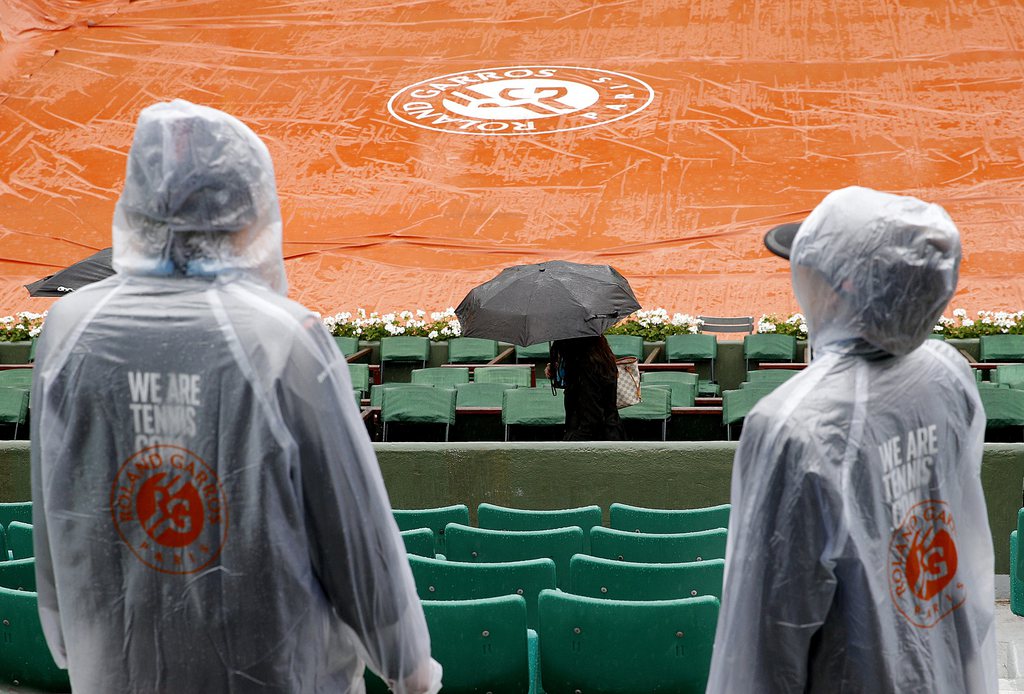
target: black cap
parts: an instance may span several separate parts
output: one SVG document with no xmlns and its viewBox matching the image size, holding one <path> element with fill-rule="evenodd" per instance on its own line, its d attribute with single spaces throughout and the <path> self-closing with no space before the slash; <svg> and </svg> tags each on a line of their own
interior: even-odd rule
<svg viewBox="0 0 1024 694">
<path fill-rule="evenodd" d="M 801 222 L 793 222 L 779 225 L 773 228 L 767 232 L 764 238 L 765 245 L 772 253 L 785 259 L 789 259 L 794 239 L 801 226 Z"/>
</svg>

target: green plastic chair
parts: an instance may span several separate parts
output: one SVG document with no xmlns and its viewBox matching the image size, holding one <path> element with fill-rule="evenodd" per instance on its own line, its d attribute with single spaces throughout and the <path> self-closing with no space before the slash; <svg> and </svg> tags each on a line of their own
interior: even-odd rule
<svg viewBox="0 0 1024 694">
<path fill-rule="evenodd" d="M 667 434 L 667 424 L 670 417 L 672 405 L 670 388 L 666 385 L 646 384 L 641 383 L 641 402 L 618 410 L 620 419 L 624 421 L 661 421 L 661 440 L 665 442 Z"/>
<path fill-rule="evenodd" d="M 422 368 L 426 367 L 430 357 L 430 341 L 427 337 L 407 336 L 391 336 L 380 339 L 380 371 L 382 383 L 386 362 L 420 362 Z"/>
<path fill-rule="evenodd" d="M 456 561 L 493 563 L 545 558 L 553 560 L 556 567 L 556 582 L 559 587 L 568 583 L 569 561 L 572 555 L 583 552 L 583 531 L 578 527 L 531 531 L 504 531 L 449 524 L 446 529 L 447 560 Z"/>
<path fill-rule="evenodd" d="M 541 686 L 546 694 L 574 694 L 596 692 L 603 694 L 637 694 L 641 692 L 663 692 L 675 694 L 703 694 L 706 688 L 720 602 L 711 596 L 663 601 L 625 601 L 590 598 L 545 589 L 539 598 Z"/>
<path fill-rule="evenodd" d="M 528 531 L 544 530 L 576 526 L 584 531 L 584 551 L 589 550 L 589 528 L 602 525 L 602 512 L 600 507 L 595 505 L 569 509 L 547 510 L 530 510 L 509 508 L 481 502 L 477 511 L 477 523 L 480 528 L 499 530 Z"/>
<path fill-rule="evenodd" d="M 26 559 L 34 557 L 33 533 L 33 525 L 17 521 L 12 521 L 8 526 L 6 531 L 7 541 L 7 547 L 11 555 L 11 559 Z"/>
<path fill-rule="evenodd" d="M 767 333 L 761 334 L 746 335 L 743 342 L 744 356 L 747 371 L 752 361 L 793 362 L 796 356 L 797 339 L 793 336 Z"/>
<path fill-rule="evenodd" d="M 488 339 L 459 337 L 448 339 L 448 363 L 486 363 L 496 358 L 498 354 L 499 346 L 497 341 Z"/>
<path fill-rule="evenodd" d="M 1019 616 L 1024 616 L 1024 554 L 1020 552 L 1019 541 L 1024 535 L 1024 507 L 1018 511 L 1017 522 L 1017 529 L 1011 532 L 1010 541 L 1010 602 L 1011 612 Z"/>
<path fill-rule="evenodd" d="M 353 389 L 358 391 L 362 394 L 368 393 L 370 389 L 370 377 L 369 364 L 350 363 L 348 366 L 350 378 Z"/>
<path fill-rule="evenodd" d="M 540 591 L 556 587 L 556 569 L 553 561 L 547 558 L 508 562 L 488 563 L 460 562 L 414 556 L 410 556 L 409 560 L 419 597 L 423 600 L 463 600 L 487 598 L 505 595 L 520 595 L 526 600 L 527 626 L 535 629 L 537 625 L 537 602 Z"/>
<path fill-rule="evenodd" d="M 35 563 L 35 558 L 26 558 L 6 561 L 0 561 L 0 587 L 16 590 L 36 592 Z"/>
<path fill-rule="evenodd" d="M 603 599 L 632 600 L 665 600 L 709 596 L 721 599 L 725 561 L 721 559 L 683 563 L 634 563 L 582 555 L 573 556 L 570 562 L 570 587 L 568 591 L 574 594 Z"/>
<path fill-rule="evenodd" d="M 670 389 L 672 407 L 694 407 L 699 382 L 697 374 L 685 372 L 669 372 L 641 372 L 641 385 L 649 385 L 664 386 Z"/>
<path fill-rule="evenodd" d="M 411 382 L 414 384 L 420 384 L 446 386 L 453 386 L 469 383 L 470 380 L 468 368 L 460 368 L 433 367 L 421 369 L 413 370 L 411 376 Z"/>
<path fill-rule="evenodd" d="M 1024 361 L 1024 335 L 986 335 L 980 336 L 980 362 L 998 362 L 1002 361 L 1013 362 Z"/>
<path fill-rule="evenodd" d="M 517 388 L 504 391 L 502 408 L 502 422 L 505 427 L 505 441 L 509 440 L 510 427 L 518 425 L 535 426 L 565 426 L 564 391 L 559 389 L 553 396 L 549 389 L 531 388 Z"/>
<path fill-rule="evenodd" d="M 550 346 L 548 342 L 544 342 L 528 346 L 515 346 L 515 356 L 517 363 L 522 360 L 536 361 L 537 360 L 545 360 L 550 358 Z"/>
<path fill-rule="evenodd" d="M 14 424 L 13 437 L 18 438 L 19 429 L 25 425 L 28 420 L 30 391 L 24 388 L 0 386 L 0 423 Z"/>
<path fill-rule="evenodd" d="M 722 391 L 723 424 L 727 430 L 727 440 L 731 440 L 731 428 L 734 423 L 742 421 L 757 403 L 761 399 L 772 392 L 776 386 L 770 384 L 757 384 L 735 390 Z"/>
<path fill-rule="evenodd" d="M 28 363 L 34 363 L 36 358 L 37 348 L 39 339 L 40 338 L 36 337 L 31 339 L 31 343 L 30 350 L 28 358 Z"/>
<path fill-rule="evenodd" d="M 453 694 L 520 694 L 531 691 L 531 680 L 527 625 L 527 607 L 523 596 L 509 595 L 473 600 L 442 601 L 424 600 L 422 605 L 431 639 L 431 655 L 443 668 L 443 692 Z"/>
<path fill-rule="evenodd" d="M 404 423 L 420 423 L 441 424 L 445 426 L 445 441 L 448 441 L 450 426 L 455 423 L 456 411 L 456 392 L 454 388 L 446 388 L 420 384 L 402 384 L 383 389 L 383 396 L 381 400 L 381 420 L 383 424 L 383 440 L 387 441 L 389 423 L 395 422 Z"/>
<path fill-rule="evenodd" d="M 502 383 L 527 388 L 531 387 L 531 374 L 528 367 L 505 366 L 487 366 L 474 369 L 473 380 L 477 383 Z"/>
<path fill-rule="evenodd" d="M 0 650 L 0 681 L 23 687 L 56 692 L 70 692 L 70 684 L 67 671 L 57 667 L 53 660 L 43 634 L 38 614 L 37 593 L 0 587 L 0 642 L 3 646 Z"/>
<path fill-rule="evenodd" d="M 0 503 L 0 527 L 5 528 L 13 521 L 19 521 L 23 523 L 32 524 L 32 501 L 25 502 L 14 502 Z"/>
<path fill-rule="evenodd" d="M 334 340 L 340 352 L 347 358 L 359 350 L 359 340 L 355 337 L 334 336 Z"/>
<path fill-rule="evenodd" d="M 9 559 L 9 554 L 6 539 L 6 532 L 4 528 L 0 526 L 0 562 L 5 561 Z"/>
<path fill-rule="evenodd" d="M 691 509 L 656 509 L 633 506 L 617 503 L 612 503 L 609 510 L 611 529 L 638 533 L 661 534 L 673 534 L 694 532 L 719 528 L 727 528 L 731 509 L 731 504 Z"/>
<path fill-rule="evenodd" d="M 501 407 L 505 390 L 516 387 L 515 385 L 504 383 L 490 383 L 473 382 L 469 383 L 456 384 L 457 400 L 457 407 Z"/>
<path fill-rule="evenodd" d="M 428 528 L 420 528 L 416 529 L 401 531 L 400 533 L 407 552 L 410 555 L 433 558 L 435 555 L 435 542 L 434 533 Z"/>
<path fill-rule="evenodd" d="M 691 533 L 659 534 L 635 533 L 599 527 L 591 529 L 591 554 L 594 556 L 623 561 L 649 563 L 676 563 L 724 559 L 725 555 L 727 531 L 722 528 Z"/>
<path fill-rule="evenodd" d="M 985 411 L 987 428 L 996 428 L 1024 426 L 1024 390 L 995 387 L 979 388 L 979 394 Z"/>
<path fill-rule="evenodd" d="M 383 395 L 384 391 L 393 388 L 405 386 L 410 384 L 398 383 L 388 383 L 386 384 L 375 384 L 370 386 L 370 403 L 371 407 L 382 407 Z"/>
<path fill-rule="evenodd" d="M 31 390 L 34 368 L 23 368 L 21 369 L 14 369 L 0 370 L 0 387 L 7 387 L 27 390 Z"/>
<path fill-rule="evenodd" d="M 746 377 L 746 382 L 750 384 L 759 385 L 780 385 L 801 372 L 799 370 L 791 369 L 756 369 L 747 372 Z"/>
<path fill-rule="evenodd" d="M 717 336 L 706 334 L 680 334 L 667 336 L 665 342 L 666 361 L 671 362 L 689 362 L 698 363 L 707 360 L 710 364 L 711 381 L 715 381 L 715 364 L 717 357 Z"/>
<path fill-rule="evenodd" d="M 393 509 L 393 515 L 400 530 L 412 530 L 420 528 L 428 528 L 433 532 L 435 540 L 435 553 L 440 554 L 445 554 L 445 527 L 450 523 L 469 525 L 469 507 L 463 504 L 449 506 L 418 509 Z"/>
<path fill-rule="evenodd" d="M 638 362 L 643 361 L 643 357 L 644 345 L 642 337 L 631 335 L 612 334 L 605 336 L 612 351 L 616 358 L 632 357 L 636 358 Z"/>
<path fill-rule="evenodd" d="M 991 373 L 992 382 L 998 383 L 1013 388 L 1024 389 L 1024 364 L 1004 364 L 996 367 Z M 980 375 L 980 371 L 976 369 L 973 370 Z"/>
</svg>

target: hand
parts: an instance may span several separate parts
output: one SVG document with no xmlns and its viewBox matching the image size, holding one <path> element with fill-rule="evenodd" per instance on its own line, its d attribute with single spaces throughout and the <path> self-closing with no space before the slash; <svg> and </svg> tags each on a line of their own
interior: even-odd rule
<svg viewBox="0 0 1024 694">
<path fill-rule="evenodd" d="M 548 363 L 545 366 L 544 373 L 546 378 L 551 379 L 552 375 L 551 365 L 552 364 Z"/>
<path fill-rule="evenodd" d="M 418 667 L 415 672 L 406 678 L 396 690 L 412 694 L 437 694 L 441 688 L 442 668 L 435 660 L 429 659 Z"/>
</svg>

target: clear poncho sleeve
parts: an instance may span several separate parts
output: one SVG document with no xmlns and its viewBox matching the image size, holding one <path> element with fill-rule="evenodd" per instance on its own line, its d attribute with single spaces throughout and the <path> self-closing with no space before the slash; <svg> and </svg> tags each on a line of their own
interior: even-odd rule
<svg viewBox="0 0 1024 694">
<path fill-rule="evenodd" d="M 825 621 L 837 584 L 829 554 L 836 535 L 837 498 L 807 462 L 810 453 L 803 442 L 770 435 L 770 417 L 758 417 L 755 410 L 746 420 L 744 434 L 735 457 L 731 494 L 733 513 L 729 522 L 725 583 L 707 692 L 731 694 L 805 691 L 812 638 Z M 820 523 L 809 522 L 810 518 L 822 518 Z"/>
<path fill-rule="evenodd" d="M 282 413 L 299 448 L 301 486 L 312 567 L 338 617 L 351 631 L 361 656 L 398 694 L 436 692 L 440 687 L 441 667 L 430 658 L 430 639 L 404 548 L 368 436 L 354 404 L 345 361 L 319 322 L 311 319 L 305 327 L 310 340 L 301 340 L 278 386 Z M 315 345 L 315 352 L 303 354 L 309 344 Z"/>
</svg>

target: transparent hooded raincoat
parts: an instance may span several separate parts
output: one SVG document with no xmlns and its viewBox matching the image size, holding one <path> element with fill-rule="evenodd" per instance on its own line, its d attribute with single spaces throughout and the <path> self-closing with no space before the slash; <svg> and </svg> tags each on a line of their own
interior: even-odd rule
<svg viewBox="0 0 1024 694">
<path fill-rule="evenodd" d="M 953 348 L 927 337 L 955 289 L 960 259 L 959 232 L 941 206 L 860 188 L 847 188 L 828 195 L 803 223 L 795 239 L 791 259 L 794 289 L 807 319 L 815 359 L 808 368 L 760 402 L 746 420 L 734 464 L 726 575 L 708 691 L 720 694 L 755 692 L 995 693 L 997 684 L 994 624 L 993 550 L 980 478 L 984 416 L 970 368 Z"/>
<path fill-rule="evenodd" d="M 394 682 L 396 692 L 436 692 L 440 677 L 407 560 L 368 437 L 356 410 L 345 362 L 316 316 L 287 298 L 281 250 L 281 222 L 270 155 L 260 140 L 241 122 L 218 111 L 178 101 L 143 110 L 128 159 L 127 179 L 114 219 L 114 276 L 59 300 L 50 312 L 40 344 L 33 393 L 32 474 L 38 591 L 42 626 L 57 663 L 68 668 L 75 693 L 156 692 L 362 692 L 362 662 Z"/>
</svg>

